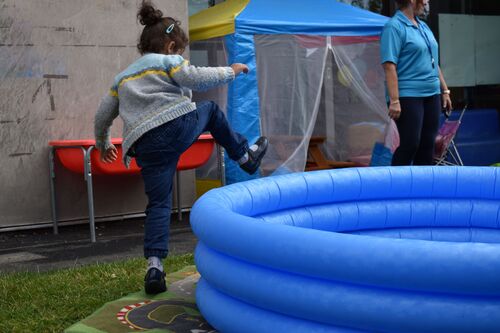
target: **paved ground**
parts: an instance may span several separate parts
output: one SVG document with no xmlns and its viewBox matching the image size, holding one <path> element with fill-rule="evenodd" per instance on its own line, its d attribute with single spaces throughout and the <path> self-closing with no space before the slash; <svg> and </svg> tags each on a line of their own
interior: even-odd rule
<svg viewBox="0 0 500 333">
<path fill-rule="evenodd" d="M 52 235 L 52 229 L 45 229 L 0 233 L 0 272 L 27 271 L 45 271 L 99 262 L 110 262 L 127 258 L 142 257 L 143 235 L 143 226 L 144 220 L 140 218 L 120 221 L 97 223 L 97 242 L 93 244 L 89 242 L 89 228 L 88 224 L 60 227 L 59 235 Z M 174 213 L 172 217 L 170 244 L 170 254 L 176 254 L 193 253 L 196 243 L 196 239 L 191 230 L 189 223 L 189 214 L 185 213 L 182 221 L 177 221 Z"/>
</svg>

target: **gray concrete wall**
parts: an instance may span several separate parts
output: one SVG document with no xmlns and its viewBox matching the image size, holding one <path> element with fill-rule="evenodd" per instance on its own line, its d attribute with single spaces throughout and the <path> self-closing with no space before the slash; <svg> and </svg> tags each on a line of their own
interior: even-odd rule
<svg viewBox="0 0 500 333">
<path fill-rule="evenodd" d="M 48 162 L 48 141 L 93 138 L 93 119 L 98 103 L 111 86 L 114 76 L 139 56 L 136 50 L 136 44 L 141 28 L 135 19 L 139 0 L 0 0 L 0 223 L 0 228 L 43 223 L 51 220 Z M 142 213 L 146 203 L 140 176 L 128 177 L 94 177 L 96 216 L 126 215 L 132 213 Z M 87 215 L 87 200 L 85 183 L 82 175 L 71 173 L 56 164 L 59 215 L 62 220 L 86 219 Z M 156 3 L 165 15 L 176 17 L 182 21 L 187 30 L 187 0 L 157 0 Z M 189 207 L 194 199 L 194 172 L 184 172 L 183 177 L 183 203 Z M 121 137 L 121 120 L 116 119 L 111 135 Z"/>
</svg>

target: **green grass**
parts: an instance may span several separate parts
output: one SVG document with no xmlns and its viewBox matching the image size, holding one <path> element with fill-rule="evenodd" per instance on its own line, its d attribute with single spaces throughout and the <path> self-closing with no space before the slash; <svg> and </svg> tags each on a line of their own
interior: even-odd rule
<svg viewBox="0 0 500 333">
<path fill-rule="evenodd" d="M 107 264 L 95 264 L 83 267 L 53 271 L 45 273 L 18 273 L 0 274 L 0 332 L 5 333 L 24 332 L 61 332 L 66 328 L 88 316 L 107 302 L 112 301 L 143 288 L 143 281 L 146 265 L 144 259 L 139 258 Z M 194 258 L 192 254 L 170 257 L 163 263 L 168 273 L 174 272 L 194 263 Z"/>
</svg>

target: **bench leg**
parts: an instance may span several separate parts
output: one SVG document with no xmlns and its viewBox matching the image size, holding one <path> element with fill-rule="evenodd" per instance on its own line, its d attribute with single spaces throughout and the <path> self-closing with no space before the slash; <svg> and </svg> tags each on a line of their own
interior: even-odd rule
<svg viewBox="0 0 500 333">
<path fill-rule="evenodd" d="M 93 145 L 86 150 L 82 147 L 84 155 L 84 166 L 85 178 L 87 185 L 88 202 L 89 214 L 90 234 L 92 243 L 96 243 L 95 224 L 94 208 L 93 201 L 93 190 L 92 183 L 91 160 L 91 153 L 94 148 Z"/>
<path fill-rule="evenodd" d="M 176 172 L 176 198 L 178 210 L 178 220 L 181 221 L 182 221 L 182 214 L 181 195 L 181 189 L 180 172 L 178 169 Z"/>
<path fill-rule="evenodd" d="M 50 183 L 51 203 L 51 209 L 53 225 L 53 232 L 56 236 L 58 233 L 58 225 L 56 207 L 55 181 L 54 160 L 54 148 L 50 146 L 49 155 L 49 179 Z"/>
</svg>

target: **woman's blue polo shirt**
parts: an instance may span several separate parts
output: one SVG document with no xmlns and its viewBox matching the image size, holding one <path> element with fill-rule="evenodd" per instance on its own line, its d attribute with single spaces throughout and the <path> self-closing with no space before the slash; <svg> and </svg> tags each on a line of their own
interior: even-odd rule
<svg viewBox="0 0 500 333">
<path fill-rule="evenodd" d="M 440 92 L 438 44 L 430 28 L 423 22 L 417 18 L 418 27 L 413 24 L 401 11 L 397 11 L 395 15 L 388 21 L 384 27 L 381 37 L 381 59 L 382 63 L 389 62 L 396 64 L 397 69 L 399 92 L 399 97 L 427 97 L 441 93 Z"/>
</svg>

